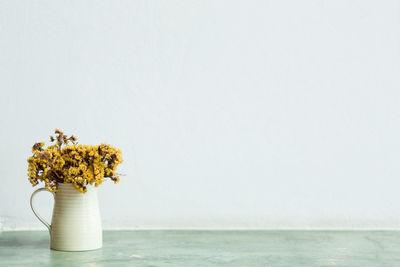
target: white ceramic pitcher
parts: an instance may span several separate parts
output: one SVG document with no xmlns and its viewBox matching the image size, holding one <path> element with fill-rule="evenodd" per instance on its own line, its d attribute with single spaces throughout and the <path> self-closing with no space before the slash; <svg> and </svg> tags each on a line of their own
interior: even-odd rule
<svg viewBox="0 0 400 267">
<path fill-rule="evenodd" d="M 33 206 L 33 198 L 38 192 L 45 191 L 49 191 L 45 188 L 41 188 L 33 192 L 30 202 L 33 211 L 37 218 L 49 229 L 51 241 L 50 244 L 51 249 L 66 251 L 81 251 L 98 249 L 102 247 L 102 228 L 98 203 L 97 190 L 94 186 L 87 186 L 88 191 L 85 193 L 81 193 L 74 188 L 71 184 L 58 184 L 58 189 L 56 193 L 52 193 L 55 199 L 51 226 L 38 214 Z"/>
</svg>

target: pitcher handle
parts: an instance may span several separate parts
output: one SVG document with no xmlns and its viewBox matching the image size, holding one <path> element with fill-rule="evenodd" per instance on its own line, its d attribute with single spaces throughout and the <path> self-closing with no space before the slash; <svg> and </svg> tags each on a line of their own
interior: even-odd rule
<svg viewBox="0 0 400 267">
<path fill-rule="evenodd" d="M 47 191 L 51 193 L 55 199 L 55 194 L 47 189 L 48 188 L 40 188 L 33 192 L 31 196 L 30 201 L 31 208 L 36 217 L 47 227 L 50 232 L 51 228 L 51 225 L 44 220 L 36 211 L 33 205 L 33 199 L 36 194 L 42 191 Z"/>
</svg>

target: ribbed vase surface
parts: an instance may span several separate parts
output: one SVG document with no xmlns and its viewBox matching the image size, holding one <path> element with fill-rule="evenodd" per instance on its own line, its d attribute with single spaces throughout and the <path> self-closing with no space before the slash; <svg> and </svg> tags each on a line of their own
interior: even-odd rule
<svg viewBox="0 0 400 267">
<path fill-rule="evenodd" d="M 97 188 L 88 185 L 88 191 L 84 194 L 79 192 L 70 184 L 59 184 L 58 190 L 55 194 L 55 201 L 51 226 L 51 248 L 57 250 L 78 251 L 98 249 L 102 247 L 102 229 L 99 209 L 98 205 Z"/>
<path fill-rule="evenodd" d="M 57 192 L 53 194 L 55 200 L 51 225 L 44 221 L 37 213 L 32 204 L 33 196 L 38 192 L 48 190 L 43 188 L 35 191 L 31 198 L 31 206 L 36 216 L 49 228 L 50 234 L 50 247 L 55 250 L 70 251 L 81 251 L 98 249 L 102 247 L 102 228 L 98 203 L 97 190 L 94 186 L 87 186 L 87 193 L 81 193 L 74 188 L 71 184 L 58 184 L 58 188 Z"/>
</svg>

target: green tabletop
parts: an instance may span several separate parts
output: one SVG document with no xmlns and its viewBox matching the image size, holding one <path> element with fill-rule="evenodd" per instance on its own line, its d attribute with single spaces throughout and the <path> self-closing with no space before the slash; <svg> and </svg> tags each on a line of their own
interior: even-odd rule
<svg viewBox="0 0 400 267">
<path fill-rule="evenodd" d="M 142 230 L 138 231 L 104 231 L 104 243 L 102 249 L 85 252 L 64 252 L 49 250 L 49 234 L 45 231 L 12 231 L 0 232 L 0 266 L 88 266 L 92 267 L 105 266 L 246 266 L 354 266 L 400 266 L 400 232 L 396 231 L 232 231 L 166 230 Z"/>
</svg>

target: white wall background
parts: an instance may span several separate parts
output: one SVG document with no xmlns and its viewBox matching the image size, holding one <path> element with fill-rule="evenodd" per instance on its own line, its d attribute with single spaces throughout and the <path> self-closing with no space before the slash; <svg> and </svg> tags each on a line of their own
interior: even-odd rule
<svg viewBox="0 0 400 267">
<path fill-rule="evenodd" d="M 125 161 L 120 170 L 126 175 L 117 186 L 109 182 L 100 187 L 102 217 L 107 228 L 400 228 L 400 30 L 400 1 L 394 1 L 84 1 L 22 1 L 0 0 L 0 229 L 45 229 L 31 212 L 28 203 L 33 189 L 26 178 L 27 160 L 33 142 L 45 140 L 55 127 L 76 134 L 82 143 L 95 144 L 105 141 L 123 149 Z M 44 194 L 38 198 L 39 212 L 51 216 L 52 196 Z"/>
</svg>

